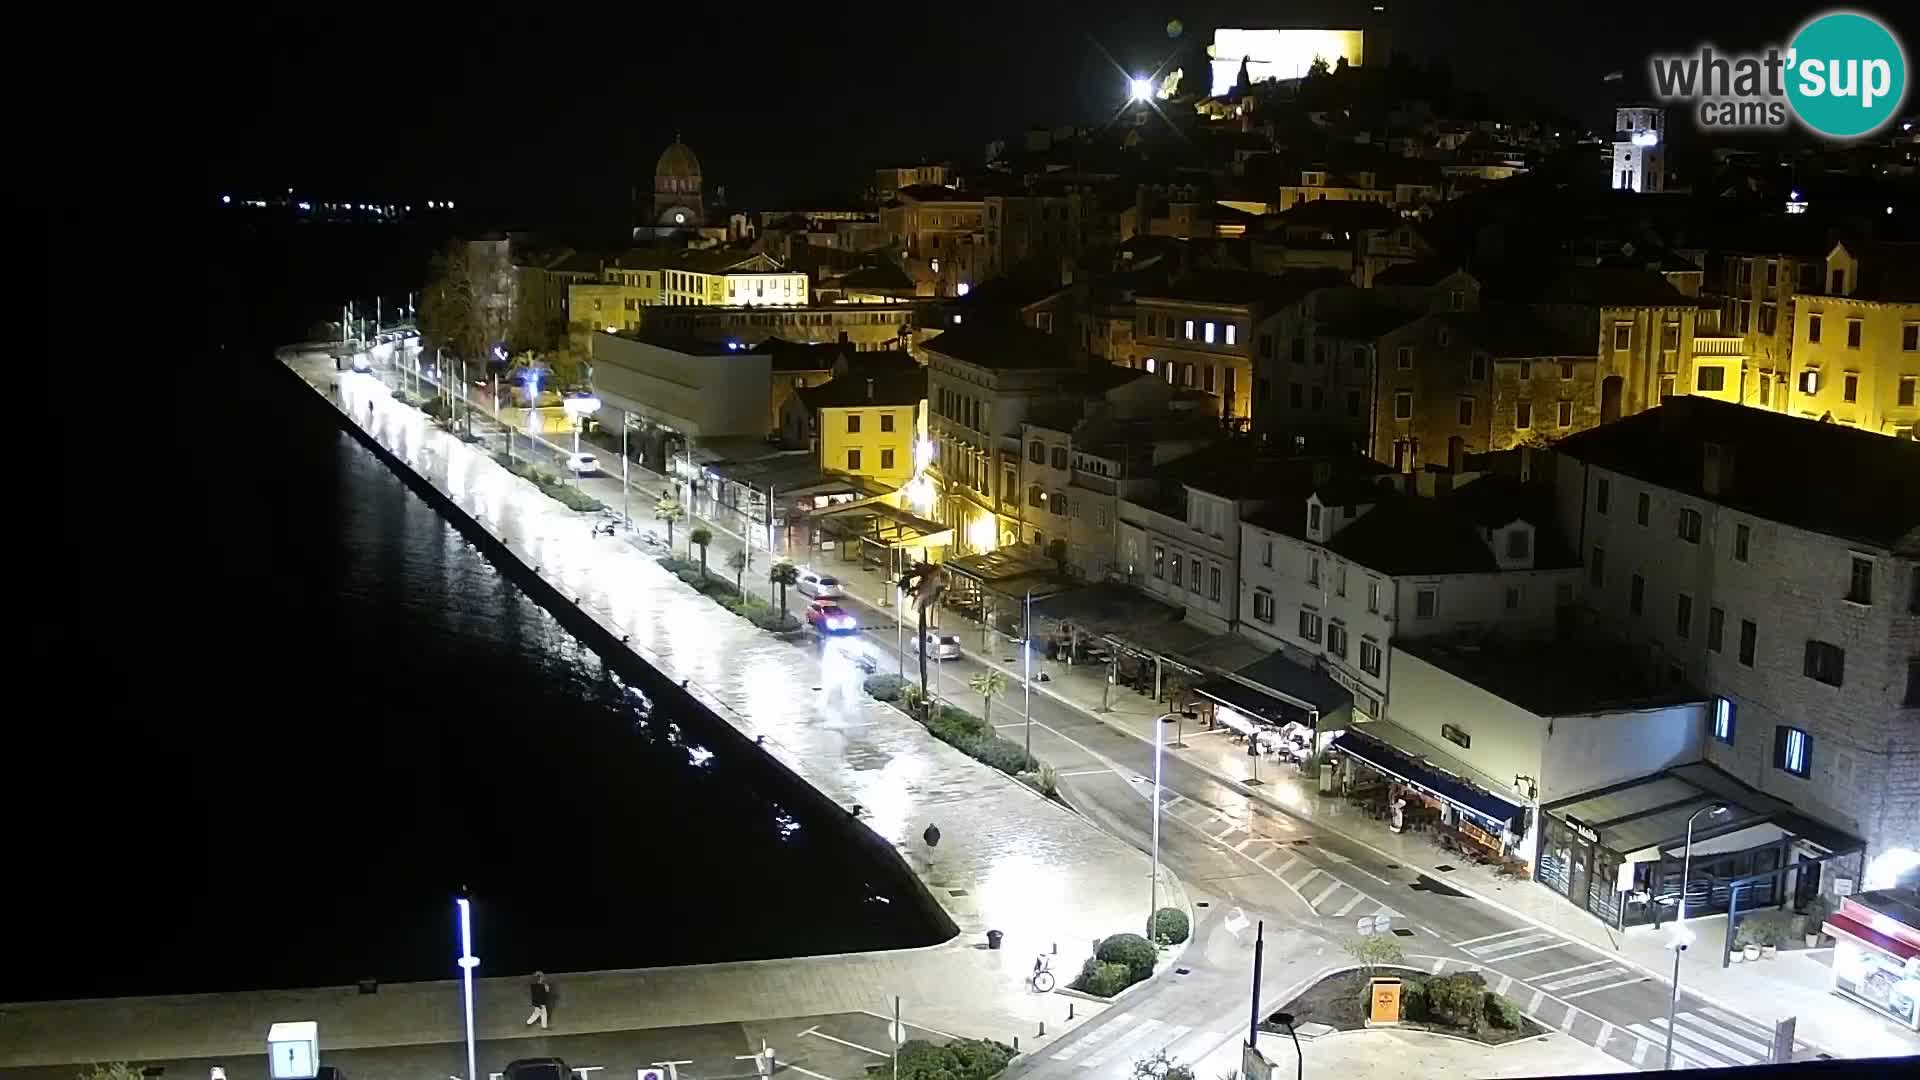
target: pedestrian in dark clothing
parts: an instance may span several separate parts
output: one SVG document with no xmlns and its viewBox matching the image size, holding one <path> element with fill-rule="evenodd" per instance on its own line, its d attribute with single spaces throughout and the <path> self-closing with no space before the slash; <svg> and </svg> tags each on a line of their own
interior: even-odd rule
<svg viewBox="0 0 1920 1080">
<path fill-rule="evenodd" d="M 535 971 L 529 989 L 532 1009 L 526 1023 L 529 1027 L 537 1021 L 544 1030 L 549 1027 L 549 1011 L 552 998 L 552 988 L 542 972 Z"/>
</svg>

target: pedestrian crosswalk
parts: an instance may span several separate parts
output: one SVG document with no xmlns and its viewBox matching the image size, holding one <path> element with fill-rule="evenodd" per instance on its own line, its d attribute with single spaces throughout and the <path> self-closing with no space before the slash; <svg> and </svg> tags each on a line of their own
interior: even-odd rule
<svg viewBox="0 0 1920 1080">
<path fill-rule="evenodd" d="M 1398 916 L 1398 912 L 1316 862 L 1340 863 L 1328 853 L 1315 851 L 1315 859 L 1309 859 L 1302 844 L 1307 838 L 1304 826 L 1290 818 L 1236 818 L 1195 800 L 1168 792 L 1163 803 L 1163 817 L 1200 832 L 1282 883 L 1316 914 L 1335 917 Z"/>
<path fill-rule="evenodd" d="M 1107 1070 L 1122 1074 L 1130 1073 L 1132 1062 L 1163 1052 L 1178 1060 L 1189 1060 L 1231 1038 L 1229 1033 L 1199 1030 L 1189 1025 L 1169 1023 L 1150 1017 L 1142 1017 L 1128 1011 L 1105 1019 L 1098 1025 L 1071 1039 L 1046 1056 L 1049 1060 L 1085 1070 Z"/>
<path fill-rule="evenodd" d="M 1712 1007 L 1702 1007 L 1679 1012 L 1671 1029 L 1676 1067 L 1716 1068 L 1767 1063 L 1771 1060 L 1772 1032 L 1754 1022 Z M 1635 1054 L 1656 1065 L 1663 1062 L 1669 1030 L 1666 1018 L 1660 1015 L 1645 1022 L 1627 1025 L 1622 1029 L 1650 1045 L 1643 1055 L 1636 1047 Z"/>
</svg>

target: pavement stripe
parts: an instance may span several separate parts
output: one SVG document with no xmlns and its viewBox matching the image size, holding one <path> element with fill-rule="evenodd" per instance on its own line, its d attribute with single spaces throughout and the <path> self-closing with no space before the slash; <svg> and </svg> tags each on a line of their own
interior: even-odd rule
<svg viewBox="0 0 1920 1080">
<path fill-rule="evenodd" d="M 1536 982 L 1554 978 L 1558 976 L 1566 975 L 1611 963 L 1612 961 L 1604 959 L 1545 973 L 1534 977 Z"/>
<path fill-rule="evenodd" d="M 1245 849 L 1260 838 L 1250 836 L 1233 847 L 1233 850 L 1237 853 L 1243 853 Z"/>
<path fill-rule="evenodd" d="M 1685 1040 L 1704 1048 L 1697 1053 L 1717 1055 L 1734 1065 L 1757 1063 L 1764 1060 L 1703 1033 L 1682 1021 L 1676 1025 L 1676 1041 Z M 1664 1033 L 1667 1024 L 1664 1017 L 1655 1017 L 1649 1022 Z"/>
<path fill-rule="evenodd" d="M 1160 1049 L 1167 1050 L 1175 1043 L 1193 1030 L 1192 1026 L 1184 1025 L 1173 1025 L 1168 1028 L 1168 1033 L 1165 1038 L 1160 1044 Z"/>
<path fill-rule="evenodd" d="M 1518 951 L 1501 953 L 1494 955 L 1489 955 L 1482 958 L 1491 961 L 1504 962 L 1523 957 L 1566 947 L 1568 943 L 1561 941 L 1556 941 L 1552 943 Z"/>
<path fill-rule="evenodd" d="M 1335 892 L 1344 887 L 1342 883 L 1334 881 L 1311 901 L 1309 905 L 1318 910 Z"/>
<path fill-rule="evenodd" d="M 1316 867 L 1313 868 L 1296 882 L 1289 882 L 1290 885 L 1297 890 L 1302 888 L 1315 877 L 1324 874 L 1324 871 Z"/>
<path fill-rule="evenodd" d="M 1703 1006 L 1695 1012 L 1710 1017 L 1729 1029 L 1741 1031 L 1770 1049 L 1772 1044 L 1773 1032 L 1765 1026 L 1746 1018 L 1733 1015 L 1711 1006 Z"/>
<path fill-rule="evenodd" d="M 1719 1060 L 1707 1052 L 1676 1038 L 1673 1047 L 1675 1061 L 1683 1067 L 1690 1066 L 1713 1068 L 1725 1067 L 1728 1063 Z M 1652 1050 L 1664 1059 L 1667 1037 L 1664 1027 L 1656 1029 L 1647 1024 L 1635 1023 L 1628 1028 L 1652 1043 Z M 1655 1018 L 1656 1022 L 1664 1025 L 1664 1018 Z"/>
<path fill-rule="evenodd" d="M 1456 947 L 1463 948 L 1469 946 L 1516 934 L 1529 933 L 1534 932 L 1532 927 L 1524 927 L 1453 943 Z"/>
<path fill-rule="evenodd" d="M 1771 1042 L 1751 1037 L 1738 1029 L 1714 1023 L 1713 1018 L 1703 1016 L 1698 1013 L 1683 1012 L 1678 1015 L 1684 1029 L 1695 1028 L 1710 1032 L 1725 1040 L 1731 1045 L 1753 1055 L 1755 1061 L 1770 1061 L 1772 1050 Z"/>
<path fill-rule="evenodd" d="M 1346 916 L 1356 907 L 1369 899 L 1365 895 L 1356 893 L 1354 897 L 1334 913 L 1336 917 Z"/>
<path fill-rule="evenodd" d="M 1512 977 L 1503 974 L 1499 982 L 1496 987 L 1496 993 L 1505 995 L 1513 982 Z"/>
<path fill-rule="evenodd" d="M 1609 983 L 1594 987 L 1562 995 L 1565 999 L 1569 1000 L 1588 995 L 1648 981 L 1648 976 L 1632 976 Z"/>
<path fill-rule="evenodd" d="M 1610 1023 L 1603 1021 L 1594 1044 L 1598 1048 L 1604 1051 L 1615 1032 L 1614 1026 Z"/>
<path fill-rule="evenodd" d="M 1123 1036 L 1104 1047 L 1097 1053 L 1081 1062 L 1079 1068 L 1096 1068 L 1111 1056 L 1132 1043 L 1149 1035 L 1161 1026 L 1161 1021 L 1144 1017 Z"/>
<path fill-rule="evenodd" d="M 1632 1063 L 1637 1067 L 1642 1067 L 1650 1049 L 1650 1043 L 1643 1039 L 1636 1039 L 1634 1051 L 1632 1057 Z"/>
<path fill-rule="evenodd" d="M 1577 1018 L 1580 1014 L 1578 1009 L 1570 1005 L 1566 1007 L 1566 1012 L 1559 1027 L 1562 1032 L 1570 1032 Z"/>
<path fill-rule="evenodd" d="M 1082 1051 L 1089 1049 L 1121 1031 L 1125 1027 L 1117 1021 L 1125 1016 L 1124 1012 L 1114 1022 L 1100 1026 L 1068 1044 L 1051 1055 L 1052 1060 L 1068 1061 Z"/>
<path fill-rule="evenodd" d="M 1536 989 L 1532 997 L 1528 1008 L 1526 1011 L 1530 1014 L 1537 1016 L 1542 1002 L 1544 998 L 1544 993 Z"/>
<path fill-rule="evenodd" d="M 1536 978 L 1534 983 L 1544 989 L 1556 992 L 1560 990 L 1608 979 L 1617 979 L 1622 972 L 1610 966 L 1604 970 L 1590 971 L 1544 983 Z"/>
<path fill-rule="evenodd" d="M 891 1056 L 890 1052 L 882 1051 L 856 1043 L 814 1029 L 808 1032 L 812 1036 L 865 1052 L 883 1058 L 887 1058 Z"/>
<path fill-rule="evenodd" d="M 1299 855 L 1294 855 L 1289 857 L 1285 863 L 1276 868 L 1270 868 L 1274 874 L 1282 877 L 1302 861 Z M 1269 851 L 1277 851 L 1282 849 L 1274 848 Z"/>
<path fill-rule="evenodd" d="M 1468 953 L 1478 956 L 1493 957 L 1505 954 L 1507 950 L 1523 948 L 1546 941 L 1560 941 L 1555 935 L 1537 931 L 1528 933 L 1523 936 L 1466 949 Z"/>
<path fill-rule="evenodd" d="M 1430 970 L 1434 974 L 1439 974 L 1442 970 L 1447 962 L 1446 958 L 1436 958 L 1433 963 Z"/>
</svg>

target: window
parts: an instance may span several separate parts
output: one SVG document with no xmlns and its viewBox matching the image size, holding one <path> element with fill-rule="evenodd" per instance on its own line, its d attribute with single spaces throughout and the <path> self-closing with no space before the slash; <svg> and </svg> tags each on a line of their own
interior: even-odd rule
<svg viewBox="0 0 1920 1080">
<path fill-rule="evenodd" d="M 1223 571 L 1217 567 L 1209 567 L 1209 581 L 1208 585 L 1209 599 L 1214 602 L 1221 602 L 1223 591 Z"/>
<path fill-rule="evenodd" d="M 1470 359 L 1470 379 L 1477 382 L 1485 380 L 1488 360 L 1487 354 L 1475 352 Z"/>
<path fill-rule="evenodd" d="M 1398 370 L 1406 371 L 1412 369 L 1412 348 L 1405 346 L 1401 346 L 1396 349 L 1396 362 Z"/>
<path fill-rule="evenodd" d="M 1317 503 L 1309 502 L 1308 507 L 1308 529 L 1316 533 L 1321 527 L 1323 508 Z"/>
<path fill-rule="evenodd" d="M 1195 324 L 1193 320 L 1189 319 L 1184 321 L 1184 338 L 1191 341 L 1194 337 L 1194 330 Z"/>
<path fill-rule="evenodd" d="M 1821 313 L 1809 313 L 1807 324 L 1808 334 L 1807 339 L 1809 343 L 1816 344 L 1821 342 L 1822 318 Z"/>
<path fill-rule="evenodd" d="M 1853 373 L 1845 373 L 1842 381 L 1843 391 L 1843 401 L 1850 403 L 1857 402 L 1858 390 L 1858 375 Z"/>
<path fill-rule="evenodd" d="M 1699 544 L 1701 536 L 1701 516 L 1699 512 L 1691 509 L 1682 509 L 1679 514 L 1677 534 L 1680 539 L 1691 544 Z"/>
<path fill-rule="evenodd" d="M 1735 736 L 1735 712 L 1733 703 L 1727 698 L 1716 698 L 1713 719 L 1713 737 L 1722 744 L 1733 745 Z"/>
<path fill-rule="evenodd" d="M 1648 526 L 1650 518 L 1650 494 L 1646 492 L 1640 492 L 1637 497 L 1636 520 L 1639 526 Z"/>
<path fill-rule="evenodd" d="M 1344 564 L 1336 567 L 1335 574 L 1335 595 L 1341 597 L 1347 596 L 1347 568 Z"/>
<path fill-rule="evenodd" d="M 1811 639 L 1806 642 L 1804 654 L 1803 673 L 1806 677 L 1837 687 L 1843 685 L 1844 671 L 1844 650 L 1829 643 Z"/>
<path fill-rule="evenodd" d="M 1458 402 L 1458 421 L 1461 426 L 1469 426 L 1473 423 L 1474 399 L 1462 397 Z"/>
<path fill-rule="evenodd" d="M 1697 370 L 1696 387 L 1697 391 L 1712 392 L 1723 391 L 1725 382 L 1725 367 L 1701 367 Z"/>
<path fill-rule="evenodd" d="M 1363 638 L 1360 644 L 1359 655 L 1360 666 L 1364 673 L 1377 677 L 1381 674 L 1381 650 L 1378 644 L 1369 639 Z"/>
<path fill-rule="evenodd" d="M 861 455 L 862 453 L 860 449 L 849 449 L 847 452 L 847 467 L 850 472 L 858 472 L 861 468 Z"/>
<path fill-rule="evenodd" d="M 1750 668 L 1754 666 L 1757 646 L 1757 625 L 1749 620 L 1742 620 L 1740 626 L 1739 661 L 1742 665 Z"/>
<path fill-rule="evenodd" d="M 1307 583 L 1317 587 L 1320 583 L 1320 561 L 1318 557 L 1310 557 L 1309 573 Z"/>
<path fill-rule="evenodd" d="M 1376 614 L 1380 612 L 1380 600 L 1381 586 L 1379 581 L 1370 579 L 1367 588 L 1367 608 L 1369 612 Z"/>
<path fill-rule="evenodd" d="M 1559 366 L 1560 370 L 1560 377 L 1562 381 L 1571 381 L 1574 377 L 1574 364 L 1569 361 L 1562 361 Z"/>
<path fill-rule="evenodd" d="M 1302 384 L 1296 383 L 1289 383 L 1289 406 L 1293 408 L 1302 408 L 1304 404 L 1304 388 Z"/>
<path fill-rule="evenodd" d="M 1262 560 L 1262 566 L 1270 568 L 1273 564 L 1273 544 L 1271 540 L 1264 541 Z"/>
<path fill-rule="evenodd" d="M 846 420 L 846 431 L 850 434 L 856 434 L 861 432 L 861 415 L 857 413 L 848 413 Z"/>
<path fill-rule="evenodd" d="M 1235 345 L 1237 342 L 1237 326 L 1231 322 L 1224 325 L 1224 340 L 1226 345 Z"/>
<path fill-rule="evenodd" d="M 1707 648 L 1714 653 L 1721 653 L 1723 649 L 1723 642 L 1725 615 L 1724 609 L 1714 607 L 1709 609 L 1709 617 L 1707 629 Z"/>
<path fill-rule="evenodd" d="M 1364 370 L 1367 366 L 1367 361 L 1368 354 L 1366 349 L 1362 348 L 1354 348 L 1351 354 L 1351 362 L 1353 367 L 1358 370 Z"/>
<path fill-rule="evenodd" d="M 1188 582 L 1189 590 L 1198 597 L 1202 590 L 1202 562 L 1198 556 L 1192 556 L 1190 560 L 1190 572 Z"/>
<path fill-rule="evenodd" d="M 1773 764 L 1775 768 L 1801 778 L 1809 777 L 1811 769 L 1811 737 L 1804 730 L 1783 725 L 1776 727 L 1776 733 Z"/>
<path fill-rule="evenodd" d="M 1504 589 L 1504 609 L 1510 612 L 1520 610 L 1522 598 L 1522 590 L 1520 586 L 1510 585 Z"/>
<path fill-rule="evenodd" d="M 1757 379 L 1759 404 L 1762 408 L 1770 406 L 1772 380 L 1769 376 L 1762 374 Z"/>
<path fill-rule="evenodd" d="M 1679 324 L 1675 322 L 1665 322 L 1662 327 L 1662 351 L 1671 352 L 1677 351 L 1679 346 L 1680 330 Z"/>
<path fill-rule="evenodd" d="M 1897 406 L 1902 407 L 1913 407 L 1916 403 L 1917 389 L 1920 389 L 1920 377 L 1908 375 L 1899 379 L 1897 394 Z"/>
<path fill-rule="evenodd" d="M 1394 420 L 1410 420 L 1412 413 L 1412 393 L 1408 391 L 1396 391 L 1394 395 Z"/>
<path fill-rule="evenodd" d="M 1152 573 L 1154 577 L 1164 579 L 1165 575 L 1165 569 L 1166 553 L 1163 545 L 1155 544 L 1153 548 L 1153 558 Z"/>
<path fill-rule="evenodd" d="M 1514 426 L 1518 430 L 1526 430 L 1531 428 L 1532 403 L 1527 401 L 1516 402 L 1515 422 Z"/>
<path fill-rule="evenodd" d="M 1631 615 L 1638 616 L 1643 613 L 1644 607 L 1645 581 L 1643 575 L 1636 572 L 1631 576 L 1630 583 L 1629 609 Z"/>
<path fill-rule="evenodd" d="M 1613 332 L 1613 351 L 1627 351 L 1631 348 L 1632 323 L 1616 323 Z"/>
<path fill-rule="evenodd" d="M 1770 302 L 1761 303 L 1757 326 L 1760 333 L 1771 336 L 1776 332 L 1778 320 L 1777 315 L 1777 304 Z"/>
<path fill-rule="evenodd" d="M 1734 547 L 1734 559 L 1739 562 L 1745 563 L 1749 561 L 1751 534 L 1751 527 L 1745 524 L 1737 524 L 1735 528 Z"/>
<path fill-rule="evenodd" d="M 1566 428 L 1571 427 L 1573 416 L 1573 405 L 1571 401 L 1563 400 L 1558 403 L 1557 418 L 1559 427 Z"/>
<path fill-rule="evenodd" d="M 1216 367 L 1210 364 L 1202 367 L 1202 389 L 1208 393 L 1214 393 L 1216 384 Z"/>
<path fill-rule="evenodd" d="M 894 469 L 895 465 L 895 450 L 890 448 L 883 448 L 880 452 L 880 468 L 884 471 L 890 471 Z"/>
<path fill-rule="evenodd" d="M 1057 470 L 1067 470 L 1069 466 L 1068 455 L 1065 447 L 1056 446 L 1051 449 L 1051 466 Z"/>
<path fill-rule="evenodd" d="M 1329 623 L 1326 629 L 1326 639 L 1327 651 L 1332 655 L 1343 660 L 1347 657 L 1348 639 L 1346 628 L 1338 622 Z"/>
<path fill-rule="evenodd" d="M 1437 616 L 1437 588 L 1421 588 L 1416 591 L 1416 619 L 1429 619 Z"/>
<path fill-rule="evenodd" d="M 1346 413 L 1348 417 L 1358 418 L 1361 414 L 1362 396 L 1360 390 L 1348 390 L 1346 401 Z M 1906 383 L 1910 384 L 1912 380 L 1908 379 Z"/>
<path fill-rule="evenodd" d="M 1610 479 L 1602 477 L 1596 480 L 1596 512 L 1603 515 L 1608 513 L 1610 502 Z"/>
<path fill-rule="evenodd" d="M 1855 604 L 1870 605 L 1872 601 L 1873 561 L 1869 558 L 1855 555 L 1851 559 L 1849 587 L 1845 599 Z"/>
<path fill-rule="evenodd" d="M 1275 615 L 1273 594 L 1264 589 L 1256 589 L 1253 595 L 1253 612 L 1256 619 L 1270 625 L 1274 622 Z"/>
<path fill-rule="evenodd" d="M 1298 636 L 1304 640 L 1316 643 L 1321 642 L 1322 630 L 1322 620 L 1320 614 L 1304 608 L 1299 612 L 1298 631 Z"/>
<path fill-rule="evenodd" d="M 1819 370 L 1810 368 L 1802 371 L 1799 377 L 1799 392 L 1806 394 L 1814 394 L 1818 392 L 1819 378 Z"/>
<path fill-rule="evenodd" d="M 1529 557 L 1531 536 L 1530 532 L 1521 528 L 1517 528 L 1507 533 L 1507 556 L 1511 559 L 1525 559 Z"/>
<path fill-rule="evenodd" d="M 1027 506 L 1037 508 L 1044 506 L 1045 497 L 1044 493 L 1038 484 L 1029 485 L 1027 496 Z"/>
<path fill-rule="evenodd" d="M 1038 440 L 1034 440 L 1029 443 L 1028 454 L 1028 460 L 1034 464 L 1046 464 L 1046 452 L 1044 444 Z"/>
<path fill-rule="evenodd" d="M 1844 295 L 1846 276 L 1844 269 L 1833 269 L 1830 275 L 1830 293 L 1834 295 Z"/>
<path fill-rule="evenodd" d="M 1589 565 L 1589 583 L 1596 587 L 1604 585 L 1605 548 L 1596 546 L 1593 550 Z"/>
<path fill-rule="evenodd" d="M 1211 321 L 1206 321 L 1203 325 L 1203 341 L 1208 344 L 1214 343 L 1215 337 L 1215 330 L 1216 324 Z"/>
<path fill-rule="evenodd" d="M 1003 472 L 1002 498 L 1011 501 L 1017 500 L 1017 477 L 1015 468 L 1011 465 L 1006 465 Z"/>
<path fill-rule="evenodd" d="M 1182 567 L 1182 557 L 1177 553 L 1171 556 L 1170 583 L 1177 588 L 1183 584 Z"/>
<path fill-rule="evenodd" d="M 1847 328 L 1846 347 L 1852 351 L 1861 348 L 1863 323 L 1858 319 L 1847 319 Z"/>
<path fill-rule="evenodd" d="M 1519 377 L 1523 382 L 1532 378 L 1532 360 L 1523 359 L 1519 361 Z"/>
<path fill-rule="evenodd" d="M 1676 599 L 1676 620 L 1675 629 L 1676 637 L 1685 641 L 1691 637 L 1691 621 L 1693 610 L 1693 602 L 1691 597 L 1685 594 L 1677 594 Z"/>
<path fill-rule="evenodd" d="M 880 431 L 884 433 L 891 433 L 895 431 L 895 416 L 891 413 L 882 413 L 880 416 Z"/>
<path fill-rule="evenodd" d="M 1438 330 L 1437 337 L 1438 346 L 1445 347 L 1450 344 L 1450 334 L 1447 328 L 1443 326 Z"/>
<path fill-rule="evenodd" d="M 1920 707 L 1920 658 L 1908 660 L 1906 689 L 1902 704 L 1907 707 Z"/>
</svg>

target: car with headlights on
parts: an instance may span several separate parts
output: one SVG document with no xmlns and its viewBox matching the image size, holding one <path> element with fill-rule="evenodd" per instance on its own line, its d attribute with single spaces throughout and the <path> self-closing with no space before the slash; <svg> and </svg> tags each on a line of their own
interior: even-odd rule
<svg viewBox="0 0 1920 1080">
<path fill-rule="evenodd" d="M 854 615 L 843 608 L 833 599 L 814 600 L 806 612 L 807 623 L 817 632 L 823 635 L 834 635 L 858 632 L 858 622 Z"/>
</svg>

